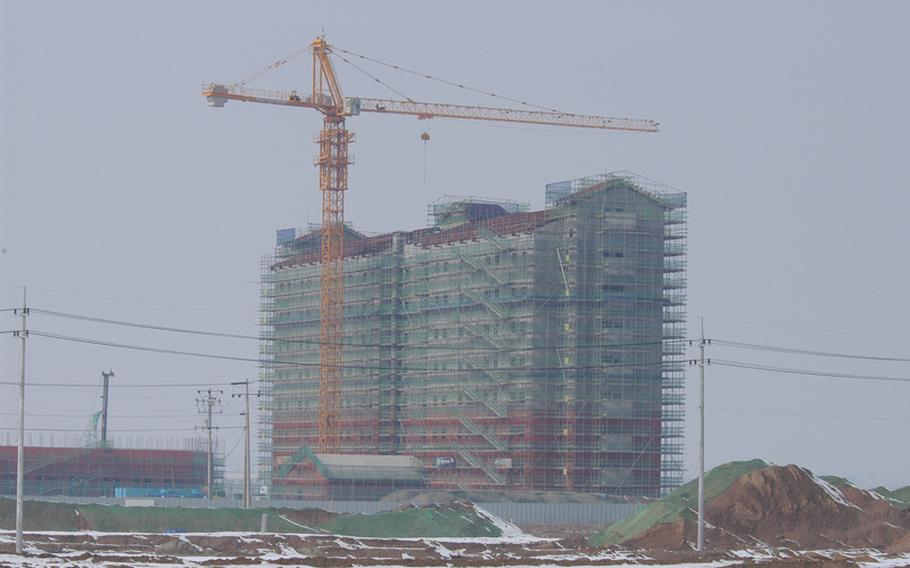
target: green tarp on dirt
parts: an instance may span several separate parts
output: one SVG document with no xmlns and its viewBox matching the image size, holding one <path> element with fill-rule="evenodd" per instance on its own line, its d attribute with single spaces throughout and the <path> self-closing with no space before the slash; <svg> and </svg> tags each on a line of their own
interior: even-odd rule
<svg viewBox="0 0 910 568">
<path fill-rule="evenodd" d="M 306 533 L 328 533 L 352 536 L 397 537 L 501 537 L 501 530 L 469 505 L 457 504 L 442 506 L 414 507 L 371 515 L 347 514 L 334 514 L 319 510 L 228 509 L 128 507 L 97 505 L 77 505 L 26 500 L 24 510 L 25 530 L 36 531 L 96 530 L 106 532 L 162 532 L 170 529 L 188 532 L 259 531 L 262 513 L 269 513 L 269 532 Z M 0 498 L 0 528 L 10 530 L 15 527 L 15 500 Z"/>
</svg>

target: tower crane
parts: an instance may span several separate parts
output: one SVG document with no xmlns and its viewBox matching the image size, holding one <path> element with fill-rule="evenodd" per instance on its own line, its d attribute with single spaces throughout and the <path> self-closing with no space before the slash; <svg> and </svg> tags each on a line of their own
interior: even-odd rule
<svg viewBox="0 0 910 568">
<path fill-rule="evenodd" d="M 342 357 L 344 210 L 344 193 L 348 188 L 349 146 L 355 135 L 345 128 L 345 119 L 365 112 L 411 116 L 421 119 L 445 118 L 627 131 L 657 132 L 659 123 L 650 120 L 574 114 L 568 113 L 384 99 L 345 97 L 330 58 L 334 50 L 320 35 L 308 47 L 312 55 L 312 80 L 310 93 L 301 95 L 294 90 L 265 90 L 249 88 L 242 82 L 230 85 L 211 83 L 204 86 L 202 93 L 211 107 L 223 107 L 228 100 L 314 109 L 322 113 L 324 125 L 317 138 L 319 153 L 315 160 L 322 200 L 320 296 L 320 362 L 318 444 L 321 453 L 340 450 L 340 432 L 339 423 L 343 361 Z M 288 61 L 290 57 L 272 65 L 255 77 Z"/>
</svg>

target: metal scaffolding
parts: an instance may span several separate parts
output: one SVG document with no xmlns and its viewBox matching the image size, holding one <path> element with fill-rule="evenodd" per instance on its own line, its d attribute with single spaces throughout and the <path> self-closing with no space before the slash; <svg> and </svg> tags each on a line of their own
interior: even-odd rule
<svg viewBox="0 0 910 568">
<path fill-rule="evenodd" d="M 448 196 L 430 205 L 430 228 L 367 237 L 345 226 L 344 321 L 339 453 L 415 456 L 423 466 L 421 485 L 431 488 L 563 490 L 654 497 L 679 485 L 682 474 L 686 260 L 686 193 L 627 172 L 616 172 L 547 185 L 545 210 L 531 211 L 521 203 Z M 318 475 L 317 456 L 320 370 L 320 231 L 280 234 L 276 252 L 264 258 L 262 275 L 263 381 L 260 476 L 270 481 L 273 498 L 324 498 L 331 483 Z M 370 479 L 374 498 L 399 486 Z"/>
</svg>

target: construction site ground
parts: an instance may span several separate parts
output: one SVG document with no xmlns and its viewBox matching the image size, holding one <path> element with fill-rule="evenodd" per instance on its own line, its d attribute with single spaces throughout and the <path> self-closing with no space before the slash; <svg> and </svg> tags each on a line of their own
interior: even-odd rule
<svg viewBox="0 0 910 568">
<path fill-rule="evenodd" d="M 0 536 L 0 566 L 21 567 L 63 567 L 103 566 L 110 567 L 309 566 L 323 568 L 356 566 L 449 567 L 477 567 L 632 566 L 639 565 L 716 568 L 727 566 L 782 566 L 793 568 L 808 566 L 821 568 L 884 567 L 893 568 L 910 565 L 910 554 L 889 555 L 870 549 L 795 551 L 787 549 L 755 548 L 709 553 L 699 557 L 693 551 L 663 552 L 624 549 L 615 547 L 599 548 L 588 546 L 584 538 L 542 539 L 517 534 L 496 538 L 381 539 L 322 535 L 239 533 L 196 533 L 176 534 L 148 533 L 54 532 L 27 533 L 26 555 L 14 555 L 14 534 L 4 531 Z"/>
<path fill-rule="evenodd" d="M 796 465 L 778 466 L 755 460 L 721 465 L 706 476 L 707 518 L 706 553 L 696 554 L 692 484 L 686 484 L 675 493 L 619 523 L 592 533 L 593 527 L 552 526 L 519 528 L 473 505 L 450 496 L 423 494 L 410 496 L 423 504 L 371 515 L 331 513 L 316 509 L 297 510 L 175 509 L 26 502 L 26 554 L 15 555 L 14 501 L 0 501 L 0 567 L 103 566 L 113 567 L 304 566 L 327 568 L 354 566 L 460 567 L 631 566 L 639 565 L 717 568 L 725 566 L 784 566 L 789 568 L 910 567 L 910 506 L 897 497 L 906 494 L 905 488 L 888 493 L 859 489 L 840 477 L 822 478 Z M 269 514 L 268 532 L 257 531 L 262 513 Z"/>
</svg>

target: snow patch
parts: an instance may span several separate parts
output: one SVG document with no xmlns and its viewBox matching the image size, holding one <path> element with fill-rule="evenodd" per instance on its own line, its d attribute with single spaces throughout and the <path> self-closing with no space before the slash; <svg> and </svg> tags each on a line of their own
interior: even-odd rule
<svg viewBox="0 0 910 568">
<path fill-rule="evenodd" d="M 315 535 L 321 533 L 326 535 L 326 532 L 309 526 L 298 523 L 290 519 L 286 516 L 282 514 L 278 514 L 279 518 L 295 526 L 311 532 L 303 534 L 300 536 Z"/>
<path fill-rule="evenodd" d="M 340 539 L 335 539 L 334 542 L 338 547 L 343 549 L 350 550 L 356 550 L 359 548 L 357 547 L 352 545 Z"/>
<path fill-rule="evenodd" d="M 873 490 L 866 489 L 862 489 L 860 490 L 866 493 L 870 496 L 875 499 L 880 500 L 887 502 L 889 502 L 889 499 L 877 492 Z"/>
<path fill-rule="evenodd" d="M 455 554 L 449 549 L 440 543 L 427 542 L 427 544 L 433 546 L 435 552 L 439 557 L 447 560 L 452 558 Z"/>
<path fill-rule="evenodd" d="M 824 490 L 826 494 L 830 497 L 837 503 L 841 505 L 863 511 L 860 507 L 854 504 L 845 498 L 842 492 L 837 488 L 821 478 L 817 476 L 811 471 L 805 468 L 800 468 L 807 474 L 808 474 L 815 483 Z"/>
<path fill-rule="evenodd" d="M 499 529 L 501 532 L 501 538 L 508 539 L 514 541 L 519 541 L 530 542 L 539 540 L 538 538 L 526 533 L 517 526 L 502 519 L 480 508 L 475 505 L 474 508 L 477 514 Z"/>
<path fill-rule="evenodd" d="M 910 563 L 910 554 L 902 554 L 897 556 L 885 557 L 878 555 L 871 555 L 876 559 L 872 562 L 862 562 L 858 564 L 862 568 L 906 568 Z"/>
</svg>

